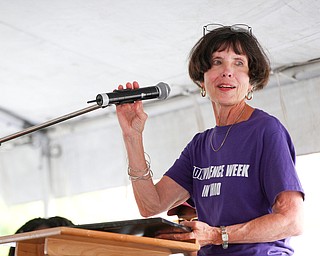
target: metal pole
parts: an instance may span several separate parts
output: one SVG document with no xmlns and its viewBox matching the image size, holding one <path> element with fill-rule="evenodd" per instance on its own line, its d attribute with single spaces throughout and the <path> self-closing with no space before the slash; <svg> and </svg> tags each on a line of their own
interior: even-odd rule
<svg viewBox="0 0 320 256">
<path fill-rule="evenodd" d="M 30 127 L 23 130 L 19 132 L 0 138 L 0 144 L 7 141 L 11 140 L 30 133 L 53 125 L 72 118 L 89 112 L 95 110 L 99 108 L 101 108 L 102 107 L 98 105 L 94 105 L 71 113 L 62 116 L 48 121 L 41 124 Z"/>
</svg>

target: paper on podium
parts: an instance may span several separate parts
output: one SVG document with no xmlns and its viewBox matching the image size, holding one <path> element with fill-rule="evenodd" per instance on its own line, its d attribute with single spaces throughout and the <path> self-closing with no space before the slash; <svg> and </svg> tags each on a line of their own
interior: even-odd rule
<svg viewBox="0 0 320 256">
<path fill-rule="evenodd" d="M 148 237 L 155 237 L 157 234 L 166 232 L 167 229 L 170 233 L 174 232 L 181 233 L 193 231 L 188 227 L 182 225 L 159 217 L 155 218 L 136 219 L 130 220 L 118 221 L 98 223 L 88 224 L 75 225 L 74 228 L 79 228 L 91 230 L 111 232 L 115 233 L 132 235 Z"/>
</svg>

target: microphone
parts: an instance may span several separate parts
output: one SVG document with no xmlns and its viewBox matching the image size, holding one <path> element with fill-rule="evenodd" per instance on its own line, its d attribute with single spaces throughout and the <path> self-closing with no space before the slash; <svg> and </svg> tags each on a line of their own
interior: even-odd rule
<svg viewBox="0 0 320 256">
<path fill-rule="evenodd" d="M 152 99 L 156 99 L 163 100 L 168 97 L 171 90 L 168 84 L 161 82 L 156 85 L 142 88 L 135 89 L 131 89 L 115 90 L 110 93 L 103 93 L 97 95 L 95 100 L 90 101 L 86 102 L 89 103 L 96 102 L 100 107 L 105 107 L 111 104 L 118 104 L 133 103 L 136 101 Z"/>
</svg>

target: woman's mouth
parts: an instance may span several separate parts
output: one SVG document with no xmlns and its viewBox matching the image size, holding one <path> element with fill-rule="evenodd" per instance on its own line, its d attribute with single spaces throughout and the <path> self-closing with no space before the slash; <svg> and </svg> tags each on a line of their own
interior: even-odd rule
<svg viewBox="0 0 320 256">
<path fill-rule="evenodd" d="M 217 86 L 219 87 L 217 88 L 224 89 L 232 89 L 236 88 L 236 87 L 232 85 L 222 84 Z"/>
</svg>

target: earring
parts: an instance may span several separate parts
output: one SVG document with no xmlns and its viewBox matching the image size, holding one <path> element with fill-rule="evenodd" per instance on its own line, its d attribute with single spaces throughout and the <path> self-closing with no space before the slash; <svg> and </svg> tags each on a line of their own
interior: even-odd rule
<svg viewBox="0 0 320 256">
<path fill-rule="evenodd" d="M 200 93 L 202 97 L 205 97 L 206 95 L 206 91 L 204 87 L 201 87 L 201 89 Z"/>
<path fill-rule="evenodd" d="M 248 91 L 247 95 L 244 97 L 248 100 L 252 100 L 253 98 L 253 90 L 249 90 L 251 91 Z"/>
</svg>

